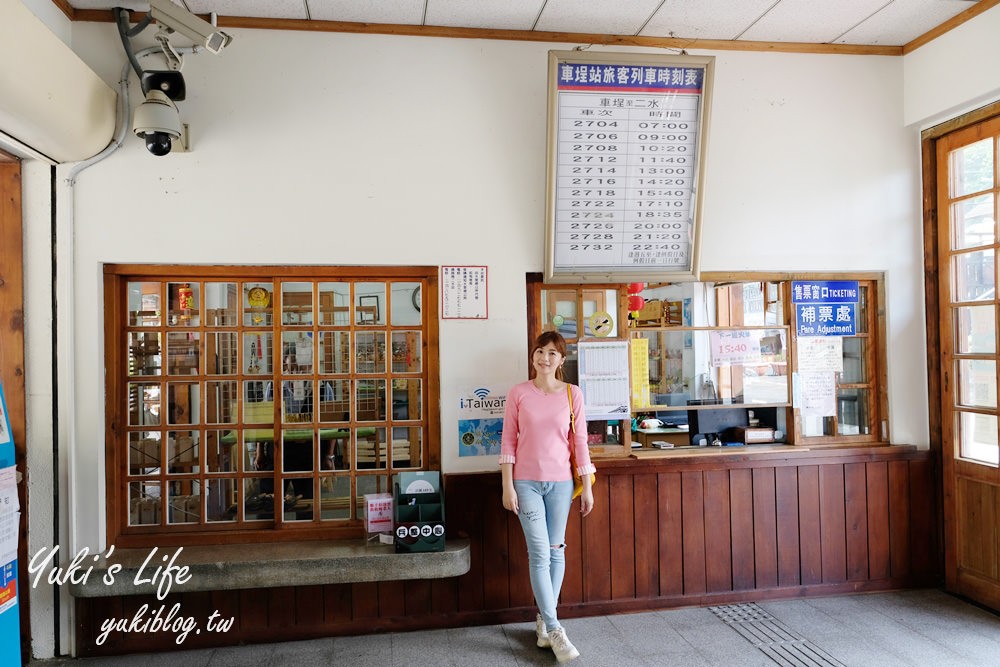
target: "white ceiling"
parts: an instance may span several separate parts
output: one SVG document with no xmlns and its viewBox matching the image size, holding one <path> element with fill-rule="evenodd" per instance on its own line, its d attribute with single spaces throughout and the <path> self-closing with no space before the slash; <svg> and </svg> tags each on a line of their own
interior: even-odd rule
<svg viewBox="0 0 1000 667">
<path fill-rule="evenodd" d="M 504 30 L 606 34 L 662 38 L 667 37 L 719 40 L 889 46 L 903 46 L 983 0 L 173 0 L 198 15 L 214 12 L 220 16 L 433 26 Z M 75 9 L 108 9 L 119 5 L 139 12 L 148 10 L 148 0 L 66 0 Z"/>
</svg>

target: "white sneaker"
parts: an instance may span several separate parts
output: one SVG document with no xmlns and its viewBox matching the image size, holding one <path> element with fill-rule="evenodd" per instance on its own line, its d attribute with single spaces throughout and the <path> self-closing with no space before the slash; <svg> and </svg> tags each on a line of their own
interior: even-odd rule
<svg viewBox="0 0 1000 667">
<path fill-rule="evenodd" d="M 560 628 L 549 633 L 549 640 L 553 651 L 559 663 L 566 663 L 580 656 L 579 652 L 569 640 L 564 629 Z"/>
<path fill-rule="evenodd" d="M 549 635 L 544 622 L 540 614 L 536 614 L 536 636 L 537 638 L 536 645 L 541 648 L 547 648 L 551 646 Z"/>
</svg>

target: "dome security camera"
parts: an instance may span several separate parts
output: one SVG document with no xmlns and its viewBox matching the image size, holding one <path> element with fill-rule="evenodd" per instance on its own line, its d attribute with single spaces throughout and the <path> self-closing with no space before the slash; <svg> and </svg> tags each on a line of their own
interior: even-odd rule
<svg viewBox="0 0 1000 667">
<path fill-rule="evenodd" d="M 154 155 L 161 156 L 168 154 L 171 150 L 173 141 L 181 136 L 182 128 L 178 110 L 171 99 L 163 91 L 152 89 L 146 95 L 145 101 L 136 108 L 133 115 L 133 132 L 139 137 L 144 139 L 147 150 Z"/>
</svg>

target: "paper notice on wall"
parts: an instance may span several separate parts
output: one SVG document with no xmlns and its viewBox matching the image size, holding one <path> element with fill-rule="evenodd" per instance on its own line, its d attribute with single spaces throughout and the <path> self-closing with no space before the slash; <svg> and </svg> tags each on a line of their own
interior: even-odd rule
<svg viewBox="0 0 1000 667">
<path fill-rule="evenodd" d="M 19 504 L 16 485 L 16 469 L 12 466 L 0 470 L 0 565 L 8 563 L 17 559 L 18 532 L 19 522 Z"/>
<path fill-rule="evenodd" d="M 797 342 L 797 367 L 800 372 L 843 372 L 843 338 L 838 336 L 829 337 L 800 337 Z"/>
<path fill-rule="evenodd" d="M 630 341 L 631 349 L 631 392 L 634 410 L 650 405 L 649 362 L 649 340 L 645 338 L 635 338 Z"/>
<path fill-rule="evenodd" d="M 836 381 L 834 372 L 797 372 L 795 407 L 799 409 L 802 416 L 836 416 Z"/>
</svg>

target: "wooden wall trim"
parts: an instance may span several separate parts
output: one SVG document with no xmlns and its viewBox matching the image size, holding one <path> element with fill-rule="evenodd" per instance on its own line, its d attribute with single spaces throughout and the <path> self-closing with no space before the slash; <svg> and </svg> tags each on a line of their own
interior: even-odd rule
<svg viewBox="0 0 1000 667">
<path fill-rule="evenodd" d="M 941 566 L 935 526 L 939 523 L 933 492 L 937 480 L 932 452 L 902 447 L 880 447 L 878 457 L 859 450 L 794 462 L 755 460 L 748 466 L 612 466 L 599 469 L 595 511 L 585 519 L 572 512 L 567 531 L 567 567 L 559 613 L 565 618 L 678 607 L 893 589 L 940 584 Z M 224 635 L 203 634 L 187 639 L 184 648 L 379 632 L 530 621 L 534 616 L 525 548 L 517 518 L 502 508 L 499 472 L 446 475 L 445 484 L 449 536 L 469 538 L 472 563 L 468 574 L 452 579 L 280 588 L 171 595 L 164 602 L 142 596 L 77 599 L 79 656 L 177 649 L 170 633 L 113 635 L 100 647 L 94 641 L 105 618 L 131 616 L 146 602 L 154 609 L 180 602 L 183 615 L 208 615 L 214 610 L 237 619 L 233 630 Z"/>
</svg>

